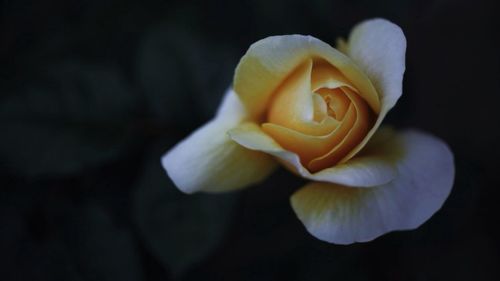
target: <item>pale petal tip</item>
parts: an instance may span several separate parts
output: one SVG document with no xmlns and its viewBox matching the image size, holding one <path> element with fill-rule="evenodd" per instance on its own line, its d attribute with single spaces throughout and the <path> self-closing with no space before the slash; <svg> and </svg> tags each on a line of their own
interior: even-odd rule
<svg viewBox="0 0 500 281">
<path fill-rule="evenodd" d="M 252 185 L 266 178 L 276 167 L 276 161 L 267 154 L 247 149 L 235 142 L 227 136 L 227 132 L 233 126 L 222 118 L 216 118 L 198 129 L 179 143 L 162 157 L 161 162 L 163 167 L 178 189 L 183 192 L 188 194 L 200 191 L 205 192 L 225 192 L 244 188 Z"/>
<path fill-rule="evenodd" d="M 191 194 L 197 191 L 189 186 L 184 185 L 182 179 L 185 175 L 181 169 L 179 169 L 179 165 L 176 160 L 177 157 L 179 157 L 178 153 L 175 151 L 176 147 L 174 147 L 163 155 L 161 158 L 161 164 L 167 175 L 173 182 L 176 187 L 182 192 L 187 194 Z"/>
</svg>

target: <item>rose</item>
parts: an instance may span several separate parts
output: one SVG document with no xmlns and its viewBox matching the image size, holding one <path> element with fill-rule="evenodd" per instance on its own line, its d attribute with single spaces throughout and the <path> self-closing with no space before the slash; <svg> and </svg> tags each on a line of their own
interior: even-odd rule
<svg viewBox="0 0 500 281">
<path fill-rule="evenodd" d="M 263 180 L 274 170 L 277 161 L 296 174 L 313 181 L 291 195 L 291 203 L 294 211 L 310 233 L 321 240 L 342 244 L 371 240 L 389 231 L 416 228 L 432 216 L 443 204 L 451 189 L 454 176 L 453 155 L 444 142 L 423 132 L 415 131 L 396 132 L 387 128 L 380 128 L 382 120 L 401 95 L 406 43 L 404 35 L 399 27 L 383 19 L 373 19 L 357 25 L 350 34 L 348 42 L 339 39 L 338 50 L 313 37 L 297 35 L 268 37 L 253 44 L 242 58 L 235 71 L 233 89 L 228 90 L 215 118 L 174 147 L 162 159 L 163 166 L 178 188 L 187 193 L 199 191 L 217 192 L 243 188 Z"/>
</svg>

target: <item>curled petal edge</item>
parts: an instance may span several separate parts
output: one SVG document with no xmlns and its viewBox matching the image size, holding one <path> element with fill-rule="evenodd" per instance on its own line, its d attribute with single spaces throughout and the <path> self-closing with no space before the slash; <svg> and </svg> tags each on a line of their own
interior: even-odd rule
<svg viewBox="0 0 500 281">
<path fill-rule="evenodd" d="M 308 184 L 294 193 L 291 198 L 292 208 L 309 232 L 318 239 L 331 243 L 340 244 L 350 244 L 356 242 L 367 242 L 391 231 L 415 229 L 427 220 L 441 208 L 451 191 L 453 184 L 455 171 L 452 153 L 446 144 L 437 138 L 421 132 L 409 130 L 397 135 L 394 140 L 403 145 L 404 156 L 398 163 L 398 176 L 391 182 L 370 189 L 354 188 L 328 183 L 313 182 Z"/>
<path fill-rule="evenodd" d="M 305 178 L 317 181 L 334 183 L 348 186 L 367 187 L 367 188 L 387 183 L 394 179 L 397 175 L 397 168 L 396 163 L 399 156 L 400 158 L 400 151 L 390 144 L 384 141 L 392 134 L 392 130 L 387 128 L 381 129 L 379 133 L 373 139 L 371 143 L 360 154 L 348 161 L 330 168 L 324 169 L 316 173 L 310 173 L 301 163 L 298 155 L 290 151 L 284 149 L 261 129 L 257 124 L 250 122 L 246 122 L 228 131 L 229 136 L 236 142 L 245 147 L 252 150 L 261 151 L 274 156 L 278 158 L 284 165 L 297 174 Z"/>
</svg>

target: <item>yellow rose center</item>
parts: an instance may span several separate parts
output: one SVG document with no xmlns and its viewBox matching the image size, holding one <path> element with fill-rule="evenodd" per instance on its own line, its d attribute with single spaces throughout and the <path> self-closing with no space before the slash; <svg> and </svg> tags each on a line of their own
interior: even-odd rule
<svg viewBox="0 0 500 281">
<path fill-rule="evenodd" d="M 275 91 L 268 107 L 267 118 L 262 125 L 262 129 L 279 143 L 282 147 L 299 155 L 302 165 L 312 172 L 316 172 L 326 168 L 331 167 L 342 161 L 353 148 L 361 142 L 374 123 L 375 114 L 364 99 L 359 95 L 359 91 L 345 77 L 339 70 L 324 60 L 312 58 L 307 60 L 296 68 Z"/>
</svg>

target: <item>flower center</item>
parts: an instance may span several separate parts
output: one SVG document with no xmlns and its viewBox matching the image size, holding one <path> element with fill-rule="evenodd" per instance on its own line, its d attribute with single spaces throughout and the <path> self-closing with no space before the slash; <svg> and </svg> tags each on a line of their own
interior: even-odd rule
<svg viewBox="0 0 500 281">
<path fill-rule="evenodd" d="M 373 125 L 375 115 L 366 102 L 360 96 L 357 89 L 333 66 L 323 60 L 309 59 L 295 69 L 293 73 L 287 77 L 275 92 L 268 108 L 267 119 L 262 125 L 262 129 L 284 148 L 299 155 L 302 165 L 312 172 L 316 172 L 335 165 L 340 162 L 348 160 L 344 158 L 364 137 Z"/>
</svg>

